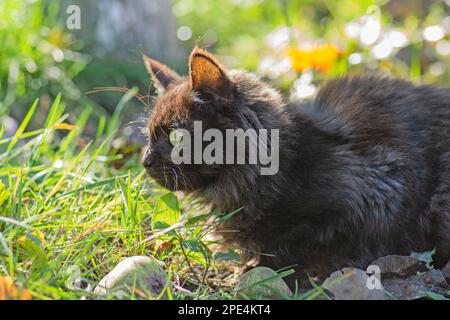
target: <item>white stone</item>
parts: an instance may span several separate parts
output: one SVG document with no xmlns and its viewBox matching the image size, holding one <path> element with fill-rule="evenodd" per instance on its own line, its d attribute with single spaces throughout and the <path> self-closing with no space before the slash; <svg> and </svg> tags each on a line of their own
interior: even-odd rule
<svg viewBox="0 0 450 320">
<path fill-rule="evenodd" d="M 167 274 L 163 271 L 157 260 L 153 258 L 145 256 L 136 256 L 127 258 L 122 261 L 100 281 L 94 291 L 97 295 L 111 297 L 117 299 L 126 299 L 133 296 L 137 298 L 167 298 L 167 288 L 171 287 L 167 285 L 168 279 Z"/>
</svg>

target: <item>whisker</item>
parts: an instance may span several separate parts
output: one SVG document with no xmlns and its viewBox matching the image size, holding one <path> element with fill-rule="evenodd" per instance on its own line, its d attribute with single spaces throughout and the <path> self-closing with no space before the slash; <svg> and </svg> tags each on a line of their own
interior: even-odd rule
<svg viewBox="0 0 450 320">
<path fill-rule="evenodd" d="M 130 89 L 125 87 L 95 87 L 94 90 L 93 90 L 86 92 L 87 95 L 92 94 L 104 92 L 116 92 L 127 93 L 131 90 Z M 143 95 L 139 93 L 137 93 L 134 97 L 140 101 L 146 108 L 150 108 L 149 95 L 150 97 L 150 92 L 148 92 L 147 95 Z"/>
<path fill-rule="evenodd" d="M 163 165 L 163 173 L 165 184 L 164 182 L 164 187 L 167 188 L 167 180 L 166 171 L 166 167 L 167 166 Z"/>
<path fill-rule="evenodd" d="M 186 189 L 190 189 L 188 188 L 193 189 L 193 186 L 189 179 L 184 175 L 181 169 L 178 165 L 174 165 L 178 171 L 178 173 Z M 188 183 L 189 187 L 189 188 L 187 187 L 186 183 Z"/>
<path fill-rule="evenodd" d="M 175 169 L 172 167 L 171 169 L 173 173 L 175 185 L 175 190 L 178 190 L 178 176 Z"/>
</svg>

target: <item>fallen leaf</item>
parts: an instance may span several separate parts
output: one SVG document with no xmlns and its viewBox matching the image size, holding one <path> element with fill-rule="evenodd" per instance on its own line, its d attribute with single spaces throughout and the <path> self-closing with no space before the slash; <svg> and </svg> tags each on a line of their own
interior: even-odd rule
<svg viewBox="0 0 450 320">
<path fill-rule="evenodd" d="M 27 289 L 23 289 L 16 286 L 11 278 L 2 276 L 0 276 L 0 300 L 29 300 L 33 299 L 30 293 Z"/>
</svg>

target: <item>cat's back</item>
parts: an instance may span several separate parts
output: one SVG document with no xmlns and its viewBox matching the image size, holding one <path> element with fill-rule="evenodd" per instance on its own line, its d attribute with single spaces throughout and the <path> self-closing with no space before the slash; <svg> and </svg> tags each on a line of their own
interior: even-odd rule
<svg viewBox="0 0 450 320">
<path fill-rule="evenodd" d="M 410 117 L 416 117 L 420 114 L 423 118 L 437 116 L 446 118 L 450 118 L 450 89 L 446 88 L 442 88 L 426 85 L 415 85 L 408 81 L 396 78 L 390 78 L 379 76 L 354 76 L 334 79 L 327 82 L 322 86 L 317 95 L 316 100 L 317 104 L 322 108 L 328 109 L 347 118 L 349 120 L 356 118 L 360 120 L 368 120 L 372 119 L 372 122 L 378 119 L 377 115 L 386 115 L 404 118 L 406 121 Z"/>
<path fill-rule="evenodd" d="M 313 103 L 303 106 L 300 111 L 303 115 L 315 122 L 320 129 L 332 135 L 338 135 L 345 138 L 357 138 L 374 142 L 394 142 L 405 143 L 400 139 L 422 139 L 424 143 L 431 143 L 431 140 L 449 138 L 450 116 L 450 89 L 444 89 L 425 85 L 417 86 L 405 80 L 374 76 L 359 76 L 355 77 L 347 77 L 330 80 L 321 87 Z"/>
</svg>

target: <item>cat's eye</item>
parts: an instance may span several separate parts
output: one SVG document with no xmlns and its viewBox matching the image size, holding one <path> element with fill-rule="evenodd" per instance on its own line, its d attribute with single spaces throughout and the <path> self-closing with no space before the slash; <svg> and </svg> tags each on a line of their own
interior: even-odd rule
<svg viewBox="0 0 450 320">
<path fill-rule="evenodd" d="M 169 141 L 172 146 L 175 146 L 182 142 L 183 137 L 182 133 L 179 130 L 175 129 L 173 130 L 171 130 L 169 134 Z"/>
</svg>

